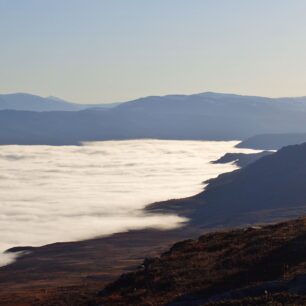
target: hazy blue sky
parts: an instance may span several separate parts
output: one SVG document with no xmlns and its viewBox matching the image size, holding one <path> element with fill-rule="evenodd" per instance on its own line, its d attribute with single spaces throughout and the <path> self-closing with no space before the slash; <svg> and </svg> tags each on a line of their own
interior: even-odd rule
<svg viewBox="0 0 306 306">
<path fill-rule="evenodd" d="M 0 0 L 0 93 L 13 92 L 28 92 L 45 96 L 52 95 L 79 102 L 106 102 L 126 100 L 141 96 L 174 93 L 190 93 L 207 91 L 230 92 L 271 96 L 297 96 L 306 95 L 306 0 Z"/>
</svg>

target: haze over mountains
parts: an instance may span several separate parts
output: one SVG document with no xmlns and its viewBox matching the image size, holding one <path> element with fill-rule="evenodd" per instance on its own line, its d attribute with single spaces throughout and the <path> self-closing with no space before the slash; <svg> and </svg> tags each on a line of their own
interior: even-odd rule
<svg viewBox="0 0 306 306">
<path fill-rule="evenodd" d="M 207 92 L 203 94 L 158 96 L 147 97 L 124 103 L 107 109 L 98 105 L 79 105 L 52 98 L 45 98 L 29 95 L 20 94 L 0 95 L 0 144 L 38 144 L 61 145 L 79 144 L 84 141 L 146 138 L 169 139 L 214 140 L 237 140 L 265 133 L 306 133 L 306 98 L 283 98 L 275 99 L 259 97 L 211 93 Z"/>
<path fill-rule="evenodd" d="M 277 150 L 285 146 L 297 144 L 302 144 L 300 143 L 306 142 L 306 133 L 286 133 L 282 134 L 264 134 L 256 135 L 246 139 L 238 144 L 237 147 L 242 148 L 262 149 L 269 150 Z"/>
</svg>

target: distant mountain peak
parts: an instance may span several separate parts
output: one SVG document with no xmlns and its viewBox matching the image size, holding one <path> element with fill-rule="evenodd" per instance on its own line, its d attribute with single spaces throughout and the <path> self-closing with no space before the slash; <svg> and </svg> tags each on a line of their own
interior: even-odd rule
<svg viewBox="0 0 306 306">
<path fill-rule="evenodd" d="M 49 96 L 45 98 L 51 100 L 52 100 L 60 102 L 68 102 L 66 100 L 59 98 L 55 96 Z"/>
</svg>

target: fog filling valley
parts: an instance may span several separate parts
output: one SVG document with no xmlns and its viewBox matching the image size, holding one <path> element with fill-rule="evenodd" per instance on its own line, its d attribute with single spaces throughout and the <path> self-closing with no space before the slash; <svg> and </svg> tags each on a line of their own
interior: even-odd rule
<svg viewBox="0 0 306 306">
<path fill-rule="evenodd" d="M 255 152 L 251 150 L 233 148 L 236 142 L 180 141 L 134 140 L 132 141 L 114 141 L 87 143 L 82 146 L 65 146 L 61 147 L 43 146 L 1 146 L 0 151 L 0 230 L 1 234 L 0 247 L 0 265 L 6 265 L 14 259 L 14 255 L 2 254 L 6 249 L 16 246 L 38 246 L 54 242 L 73 241 L 106 235 L 131 229 L 152 228 L 170 229 L 179 226 L 186 220 L 174 215 L 147 215 L 142 210 L 147 204 L 157 201 L 194 195 L 203 189 L 202 182 L 221 173 L 234 170 L 236 166 L 229 164 L 221 165 L 211 164 L 210 161 L 217 159 L 227 152 Z"/>
</svg>

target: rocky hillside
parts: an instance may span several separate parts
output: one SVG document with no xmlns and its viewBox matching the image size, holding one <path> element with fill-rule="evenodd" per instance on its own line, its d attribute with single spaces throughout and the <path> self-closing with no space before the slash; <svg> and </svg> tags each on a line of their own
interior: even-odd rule
<svg viewBox="0 0 306 306">
<path fill-rule="evenodd" d="M 204 235 L 195 240 L 187 240 L 175 244 L 166 252 L 159 257 L 145 259 L 143 263 L 135 272 L 124 274 L 115 282 L 109 285 L 99 293 L 95 300 L 95 304 L 108 306 L 133 305 L 220 305 L 306 305 L 306 218 L 262 227 L 253 227 L 212 233 Z"/>
</svg>

